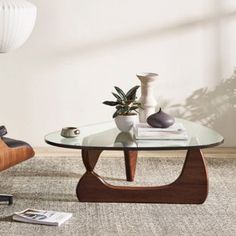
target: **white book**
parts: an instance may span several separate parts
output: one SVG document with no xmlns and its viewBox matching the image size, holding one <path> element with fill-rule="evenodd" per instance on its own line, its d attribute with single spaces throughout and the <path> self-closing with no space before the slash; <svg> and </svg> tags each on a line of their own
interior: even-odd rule
<svg viewBox="0 0 236 236">
<path fill-rule="evenodd" d="M 154 146 L 159 147 L 157 146 L 164 147 L 181 147 L 189 145 L 189 140 L 163 140 L 157 139 L 153 140 L 147 139 L 137 139 L 136 142 L 138 147 L 150 147 Z"/>
<path fill-rule="evenodd" d="M 162 131 L 160 132 L 171 132 L 180 133 L 184 131 L 186 131 L 186 130 L 183 124 L 181 123 L 175 123 L 171 126 L 167 128 L 156 128 L 152 127 L 146 123 L 140 123 L 136 124 L 134 128 L 141 134 L 142 133 L 151 132 L 153 133 Z"/>
<path fill-rule="evenodd" d="M 138 140 L 188 140 L 188 138 L 187 134 L 183 134 L 185 135 L 167 135 L 151 136 L 139 136 L 135 135 L 135 138 Z"/>
<path fill-rule="evenodd" d="M 42 210 L 32 209 L 28 208 L 20 212 L 15 212 L 13 215 L 13 220 L 27 223 L 40 224 L 55 226 L 59 226 L 67 220 L 72 217 L 72 213 L 61 212 L 51 211 Z"/>
<path fill-rule="evenodd" d="M 134 128 L 134 134 L 136 139 L 140 139 L 155 140 L 188 140 L 188 137 L 187 132 L 184 126 L 180 123 L 176 123 L 171 126 L 167 128 L 155 128 L 151 127 L 147 124 L 143 123 L 139 123 L 141 124 L 137 124 Z"/>
</svg>

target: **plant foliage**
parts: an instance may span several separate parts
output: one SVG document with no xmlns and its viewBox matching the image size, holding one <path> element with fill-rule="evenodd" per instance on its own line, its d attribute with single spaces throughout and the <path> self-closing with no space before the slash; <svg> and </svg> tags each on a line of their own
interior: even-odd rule
<svg viewBox="0 0 236 236">
<path fill-rule="evenodd" d="M 111 106 L 115 106 L 116 110 L 114 114 L 113 113 L 113 118 L 114 118 L 119 115 L 127 115 L 131 114 L 135 112 L 138 113 L 138 109 L 141 108 L 141 103 L 140 103 L 135 99 L 137 99 L 136 95 L 137 91 L 140 86 L 135 86 L 133 87 L 126 93 L 121 89 L 119 87 L 115 86 L 116 93 L 112 92 L 112 94 L 116 99 L 116 101 L 104 101 L 103 104 Z"/>
</svg>

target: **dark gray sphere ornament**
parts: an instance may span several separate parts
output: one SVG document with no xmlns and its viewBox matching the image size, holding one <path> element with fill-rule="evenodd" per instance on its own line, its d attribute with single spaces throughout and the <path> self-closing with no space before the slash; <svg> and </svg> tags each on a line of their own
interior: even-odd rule
<svg viewBox="0 0 236 236">
<path fill-rule="evenodd" d="M 151 115 L 147 118 L 147 122 L 151 127 L 158 128 L 167 128 L 172 125 L 173 125 L 175 121 L 174 117 L 171 116 L 161 110 L 161 107 L 160 110 L 158 112 Z"/>
</svg>

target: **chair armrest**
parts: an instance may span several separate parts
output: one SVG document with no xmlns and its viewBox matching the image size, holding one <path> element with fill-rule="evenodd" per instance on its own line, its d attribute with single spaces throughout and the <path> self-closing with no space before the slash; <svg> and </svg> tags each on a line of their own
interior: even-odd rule
<svg viewBox="0 0 236 236">
<path fill-rule="evenodd" d="M 9 148 L 6 144 L 2 139 L 0 136 L 0 150 L 3 149 L 1 150 L 5 149 L 9 149 Z"/>
<path fill-rule="evenodd" d="M 7 169 L 10 167 L 15 165 L 30 158 L 34 156 L 34 151 L 32 147 L 26 143 L 22 141 L 14 140 L 7 138 L 0 138 L 0 171 Z M 9 145 L 8 145 L 10 141 L 12 142 L 10 148 Z M 16 142 L 17 145 L 13 144 Z"/>
</svg>

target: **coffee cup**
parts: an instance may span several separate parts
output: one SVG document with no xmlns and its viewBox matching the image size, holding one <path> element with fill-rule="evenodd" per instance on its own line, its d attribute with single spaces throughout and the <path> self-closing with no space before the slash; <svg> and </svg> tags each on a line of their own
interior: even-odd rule
<svg viewBox="0 0 236 236">
<path fill-rule="evenodd" d="M 80 130 L 76 127 L 64 127 L 66 128 L 62 128 L 61 132 L 61 136 L 67 138 L 72 138 L 76 137 L 80 134 Z"/>
</svg>

